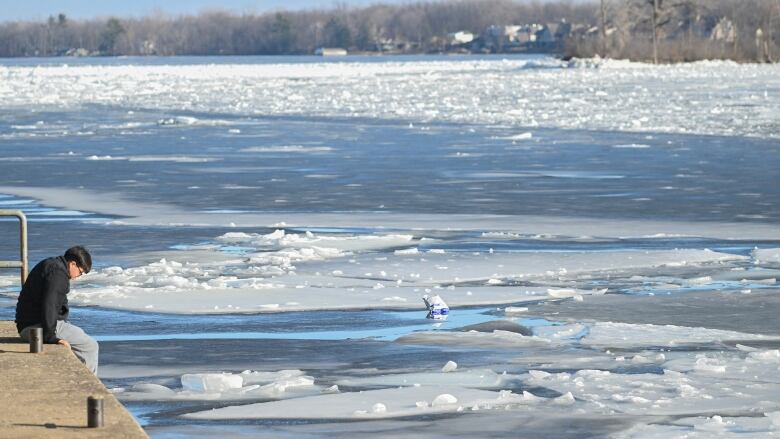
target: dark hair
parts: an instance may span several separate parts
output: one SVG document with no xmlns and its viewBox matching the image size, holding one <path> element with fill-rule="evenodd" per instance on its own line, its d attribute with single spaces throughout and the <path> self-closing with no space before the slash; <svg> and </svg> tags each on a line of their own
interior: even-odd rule
<svg viewBox="0 0 780 439">
<path fill-rule="evenodd" d="M 65 252 L 64 257 L 68 261 L 74 262 L 82 269 L 84 273 L 88 273 L 91 269 L 92 265 L 92 259 L 90 254 L 87 249 L 82 246 L 75 246 L 70 248 Z"/>
</svg>

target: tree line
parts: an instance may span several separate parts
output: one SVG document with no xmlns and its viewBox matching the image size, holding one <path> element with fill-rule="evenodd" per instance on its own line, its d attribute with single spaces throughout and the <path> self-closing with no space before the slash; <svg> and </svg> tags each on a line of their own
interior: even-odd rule
<svg viewBox="0 0 780 439">
<path fill-rule="evenodd" d="M 365 7 L 338 6 L 331 9 L 274 12 L 258 14 L 239 14 L 216 10 L 193 15 L 174 16 L 158 14 L 137 18 L 110 17 L 97 19 L 73 20 L 62 14 L 40 21 L 17 21 L 0 23 L 0 57 L 83 55 L 246 55 L 311 54 L 319 47 L 339 47 L 354 52 L 383 52 L 424 53 L 444 50 L 443 40 L 449 32 L 466 31 L 480 35 L 490 26 L 567 22 L 572 30 L 557 47 L 567 56 L 606 56 L 644 60 L 679 61 L 706 58 L 728 58 L 742 60 L 777 60 L 780 34 L 780 0 L 596 0 L 592 2 L 489 0 L 457 0 L 453 1 L 423 1 L 397 5 L 377 4 Z M 713 40 L 714 30 L 721 33 Z"/>
<path fill-rule="evenodd" d="M 707 59 L 729 59 L 740 61 L 777 62 L 780 58 L 780 0 L 600 0 L 598 6 L 598 38 L 584 38 L 575 35 L 567 41 L 566 52 L 567 56 L 589 57 L 597 54 L 608 57 L 658 62 L 677 62 Z"/>
<path fill-rule="evenodd" d="M 120 18 L 73 20 L 60 13 L 44 22 L 17 21 L 0 24 L 0 57 L 32 56 L 60 56 L 73 49 L 83 49 L 86 53 L 104 55 L 224 55 L 309 54 L 321 47 L 337 47 L 358 51 L 398 50 L 413 52 L 427 52 L 436 48 L 436 38 L 459 29 L 479 33 L 488 25 L 554 21 L 565 18 L 581 21 L 593 19 L 592 5 L 572 5 L 565 1 L 545 3 L 520 3 L 510 0 L 459 0 L 434 2 L 428 1 L 398 5 L 377 4 L 362 8 L 341 6 L 326 10 L 287 11 L 259 14 L 237 14 L 219 10 L 204 12 L 197 15 L 169 16 L 161 14 L 139 18 Z"/>
</svg>

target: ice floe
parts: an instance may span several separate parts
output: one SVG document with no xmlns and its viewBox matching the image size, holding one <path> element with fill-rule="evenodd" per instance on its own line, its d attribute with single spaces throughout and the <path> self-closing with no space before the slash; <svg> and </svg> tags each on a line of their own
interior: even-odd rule
<svg viewBox="0 0 780 439">
<path fill-rule="evenodd" d="M 754 249 L 751 254 L 756 264 L 760 264 L 766 266 L 770 266 L 780 268 L 780 248 L 766 248 L 764 249 Z"/>
<path fill-rule="evenodd" d="M 704 328 L 694 328 L 682 326 L 616 323 L 610 322 L 597 322 L 590 326 L 587 334 L 581 339 L 581 343 L 585 345 L 604 348 L 637 347 L 641 346 L 650 347 L 672 347 L 727 340 L 751 340 L 774 339 L 771 337 L 760 334 L 753 334 Z"/>
<path fill-rule="evenodd" d="M 536 239 L 549 239 L 564 237 L 585 242 L 605 238 L 694 237 L 747 240 L 780 239 L 780 230 L 771 224 L 681 221 L 637 220 L 527 215 L 416 214 L 412 215 L 393 213 L 351 213 L 347 215 L 336 213 L 297 213 L 205 212 L 187 210 L 170 204 L 141 202 L 129 199 L 121 194 L 62 188 L 45 188 L 26 186 L 0 186 L 0 193 L 34 198 L 48 206 L 72 209 L 122 217 L 121 225 L 203 225 L 247 227 L 331 228 L 337 225 L 341 228 L 355 228 L 409 230 L 462 230 L 481 231 L 493 237 L 530 237 Z"/>
<path fill-rule="evenodd" d="M 601 408 L 606 413 L 622 413 L 654 415 L 700 415 L 712 413 L 761 413 L 775 410 L 778 405 L 775 391 L 777 384 L 777 362 L 772 360 L 759 360 L 736 353 L 688 353 L 669 353 L 676 358 L 665 361 L 665 356 L 660 358 L 660 365 L 664 373 L 636 373 L 628 375 L 612 371 L 582 369 L 572 373 L 565 372 L 555 373 L 533 370 L 529 372 L 528 384 L 547 387 L 562 392 L 570 392 L 578 399 L 590 402 Z"/>
<path fill-rule="evenodd" d="M 675 438 L 698 439 L 720 438 L 749 439 L 764 439 L 778 436 L 778 425 L 773 423 L 773 416 L 779 412 L 771 412 L 761 416 L 722 416 L 718 415 L 680 418 L 670 422 L 636 425 L 624 431 L 614 433 L 612 437 L 616 439 L 660 439 Z"/>
<path fill-rule="evenodd" d="M 670 267 L 676 270 L 718 267 L 746 260 L 743 256 L 704 250 L 668 250 L 646 251 L 523 253 L 427 252 L 423 254 L 393 250 L 414 243 L 432 241 L 405 234 L 339 234 L 291 233 L 279 229 L 267 234 L 232 232 L 216 237 L 214 243 L 171 252 L 168 257 L 145 265 L 124 268 L 117 266 L 97 269 L 88 275 L 89 284 L 74 286 L 70 296 L 75 303 L 136 310 L 153 309 L 158 312 L 219 313 L 335 309 L 421 309 L 421 297 L 440 295 L 451 309 L 464 306 L 519 303 L 542 300 L 583 300 L 588 295 L 605 293 L 600 289 L 545 287 L 605 275 L 628 277 Z M 221 249 L 240 245 L 244 255 Z M 531 282 L 539 286 L 514 287 L 515 282 Z"/>
<path fill-rule="evenodd" d="M 305 375 L 303 371 L 297 370 L 284 370 L 269 372 L 247 370 L 240 373 L 193 373 L 183 374 L 180 379 L 182 387 L 170 387 L 156 383 L 140 382 L 127 389 L 123 388 L 115 389 L 114 393 L 121 399 L 131 401 L 152 400 L 241 400 L 276 399 L 291 398 L 320 393 L 323 389 L 315 384 L 312 377 Z"/>
<path fill-rule="evenodd" d="M 568 394 L 558 398 L 542 398 L 529 393 L 515 394 L 510 391 L 501 391 L 497 392 L 465 388 L 456 386 L 414 386 L 397 388 L 312 396 L 280 401 L 227 407 L 183 415 L 187 419 L 316 419 L 341 420 L 381 419 L 422 416 L 427 416 L 436 414 L 486 410 L 506 410 L 510 408 L 534 405 L 546 406 L 553 405 L 574 405 L 574 399 Z"/>
<path fill-rule="evenodd" d="M 355 377 L 340 379 L 335 383 L 341 388 L 348 387 L 373 388 L 406 386 L 433 386 L 453 384 L 468 388 L 487 389 L 499 389 L 504 384 L 506 376 L 495 372 L 489 369 L 477 369 L 461 370 L 453 369 L 443 370 L 452 362 L 448 362 L 440 371 L 430 372 L 387 374 L 364 377 Z"/>
</svg>

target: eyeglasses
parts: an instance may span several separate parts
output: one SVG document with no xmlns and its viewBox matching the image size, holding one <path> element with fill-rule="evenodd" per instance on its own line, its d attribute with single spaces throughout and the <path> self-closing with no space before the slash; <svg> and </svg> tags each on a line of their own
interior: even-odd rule
<svg viewBox="0 0 780 439">
<path fill-rule="evenodd" d="M 83 275 L 85 273 L 83 269 L 80 266 L 76 265 L 77 268 L 79 272 L 79 276 Z"/>
</svg>

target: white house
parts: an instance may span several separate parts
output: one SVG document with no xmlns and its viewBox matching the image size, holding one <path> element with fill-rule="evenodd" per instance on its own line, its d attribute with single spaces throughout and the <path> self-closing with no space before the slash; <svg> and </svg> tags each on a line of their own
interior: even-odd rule
<svg viewBox="0 0 780 439">
<path fill-rule="evenodd" d="M 320 56 L 343 56 L 347 55 L 347 50 L 342 48 L 319 48 L 315 50 L 314 54 Z"/>
<path fill-rule="evenodd" d="M 448 33 L 448 44 L 452 46 L 471 43 L 474 39 L 474 35 L 470 32 L 464 31 L 457 31 L 459 32 Z"/>
<path fill-rule="evenodd" d="M 721 41 L 729 43 L 733 43 L 736 39 L 736 35 L 737 29 L 733 22 L 724 17 L 716 25 L 713 29 L 710 37 L 712 40 Z"/>
</svg>

